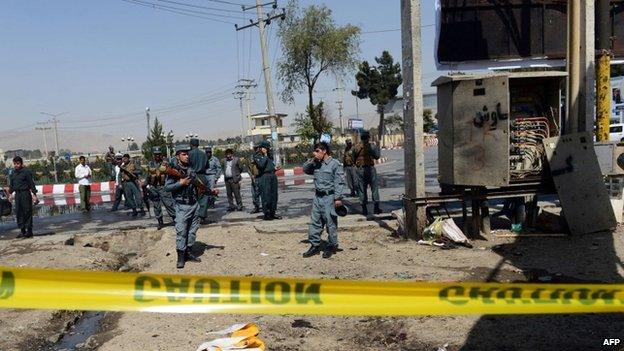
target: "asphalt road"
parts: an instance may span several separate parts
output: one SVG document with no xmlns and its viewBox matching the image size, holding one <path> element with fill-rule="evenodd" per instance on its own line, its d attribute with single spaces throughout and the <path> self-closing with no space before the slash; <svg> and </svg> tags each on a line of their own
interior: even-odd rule
<svg viewBox="0 0 624 351">
<path fill-rule="evenodd" d="M 38 206 L 38 215 L 34 220 L 34 228 L 35 236 L 42 236 L 68 232 L 91 232 L 106 231 L 122 228 L 142 228 L 156 225 L 156 220 L 147 216 L 132 218 L 127 211 L 110 212 L 111 203 L 95 204 L 93 212 L 83 215 L 76 206 Z M 381 155 L 388 158 L 387 162 L 377 166 L 379 177 L 381 208 L 385 213 L 402 207 L 402 196 L 404 192 L 404 165 L 403 150 L 384 150 Z M 278 213 L 286 218 L 291 218 L 309 215 L 311 202 L 313 197 L 313 186 L 310 176 L 280 177 Z M 226 213 L 227 201 L 225 191 L 221 191 L 214 210 L 210 210 L 209 216 L 212 220 L 230 222 L 245 221 L 259 219 L 259 215 L 252 215 L 248 212 L 253 209 L 250 185 L 249 181 L 244 181 L 242 188 L 243 202 L 246 208 L 241 212 Z M 425 155 L 426 167 L 426 183 L 427 191 L 437 191 L 437 148 L 428 149 Z M 7 239 L 15 237 L 18 231 L 13 218 L 4 218 L 0 224 L 0 239 Z M 346 203 L 351 213 L 355 214 L 362 213 L 358 198 L 347 198 Z M 371 205 L 369 211 L 373 211 Z M 298 185 L 288 185 L 294 183 Z"/>
</svg>

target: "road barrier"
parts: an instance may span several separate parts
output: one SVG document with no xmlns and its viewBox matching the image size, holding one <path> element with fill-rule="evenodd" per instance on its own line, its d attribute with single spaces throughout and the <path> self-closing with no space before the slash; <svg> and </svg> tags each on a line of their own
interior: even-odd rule
<svg viewBox="0 0 624 351">
<path fill-rule="evenodd" d="M 161 312 L 172 313 L 218 313 L 388 316 L 486 314 L 550 314 L 624 312 L 624 284 L 538 284 L 443 282 L 409 282 L 330 280 L 253 277 L 220 277 L 141 273 L 78 271 L 5 267 L 0 267 L 0 308 L 10 308 Z"/>
</svg>

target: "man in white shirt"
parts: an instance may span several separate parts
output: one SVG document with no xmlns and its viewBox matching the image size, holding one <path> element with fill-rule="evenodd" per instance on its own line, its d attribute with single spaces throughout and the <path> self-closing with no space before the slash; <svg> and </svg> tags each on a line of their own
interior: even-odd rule
<svg viewBox="0 0 624 351">
<path fill-rule="evenodd" d="M 79 159 L 80 164 L 76 166 L 75 171 L 75 177 L 79 185 L 80 199 L 81 205 L 81 209 L 83 213 L 88 213 L 91 209 L 90 203 L 91 189 L 91 177 L 92 173 L 90 167 L 86 164 L 86 160 L 84 156 L 80 156 Z"/>
</svg>

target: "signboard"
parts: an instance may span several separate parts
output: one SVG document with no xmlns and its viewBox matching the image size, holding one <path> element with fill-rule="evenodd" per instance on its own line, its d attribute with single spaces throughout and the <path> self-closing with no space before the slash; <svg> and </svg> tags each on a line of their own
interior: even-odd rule
<svg viewBox="0 0 624 351">
<path fill-rule="evenodd" d="M 320 138 L 320 142 L 331 143 L 331 135 L 327 133 L 323 133 Z"/>
<path fill-rule="evenodd" d="M 271 136 L 273 141 L 277 141 L 278 139 L 278 135 L 277 131 L 273 131 L 275 132 L 272 132 Z"/>
<path fill-rule="evenodd" d="M 349 119 L 348 122 L 348 128 L 351 129 L 364 129 L 364 124 L 362 119 Z"/>
<path fill-rule="evenodd" d="M 611 80 L 611 108 L 612 110 L 611 121 L 617 123 L 624 123 L 624 77 L 612 77 Z"/>
</svg>

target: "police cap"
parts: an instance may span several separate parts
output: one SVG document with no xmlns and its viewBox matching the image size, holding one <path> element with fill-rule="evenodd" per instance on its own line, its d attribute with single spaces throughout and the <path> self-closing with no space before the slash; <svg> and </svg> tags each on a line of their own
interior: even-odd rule
<svg viewBox="0 0 624 351">
<path fill-rule="evenodd" d="M 178 144 L 175 149 L 176 153 L 177 154 L 181 152 L 187 152 L 191 149 L 190 148 L 188 144 Z"/>
</svg>

